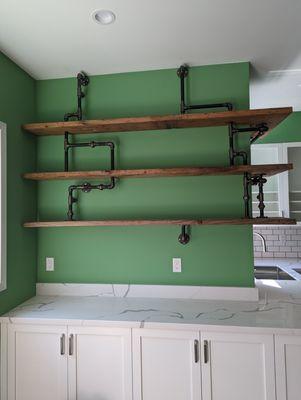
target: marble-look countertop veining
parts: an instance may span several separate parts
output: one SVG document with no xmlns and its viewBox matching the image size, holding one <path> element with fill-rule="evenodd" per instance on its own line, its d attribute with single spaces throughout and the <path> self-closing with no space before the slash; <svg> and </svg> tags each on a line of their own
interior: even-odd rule
<svg viewBox="0 0 301 400">
<path fill-rule="evenodd" d="M 228 327 L 234 327 L 251 328 L 276 332 L 280 330 L 282 332 L 301 334 L 301 282 L 291 281 L 256 281 L 260 294 L 260 302 L 236 301 L 222 301 L 183 299 L 139 298 L 91 296 L 37 296 L 27 301 L 0 318 L 0 322 L 5 323 L 65 324 L 74 325 L 112 326 L 129 327 L 187 329 L 211 329 L 221 327 L 224 331 Z"/>
</svg>

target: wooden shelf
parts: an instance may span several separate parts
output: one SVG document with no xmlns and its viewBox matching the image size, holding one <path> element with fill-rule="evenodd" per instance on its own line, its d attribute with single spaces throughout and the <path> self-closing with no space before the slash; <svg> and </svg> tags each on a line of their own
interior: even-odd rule
<svg viewBox="0 0 301 400">
<path fill-rule="evenodd" d="M 118 178 L 125 178 L 164 177 L 189 176 L 236 175 L 242 174 L 246 172 L 250 173 L 251 175 L 262 174 L 269 176 L 293 169 L 293 164 L 267 164 L 265 165 L 246 165 L 222 167 L 200 167 L 180 168 L 144 169 L 122 170 L 104 171 L 106 170 L 92 171 L 53 172 L 43 172 L 27 173 L 22 176 L 26 179 L 35 180 L 61 180 L 84 179 L 92 179 L 109 178 L 113 177 Z"/>
<path fill-rule="evenodd" d="M 187 225 L 231 225 L 264 225 L 268 224 L 283 225 L 292 225 L 296 224 L 296 220 L 288 218 L 282 218 L 253 218 L 249 219 L 245 218 L 231 219 L 215 219 L 193 220 L 182 219 L 172 220 L 105 220 L 83 221 L 50 221 L 28 222 L 24 223 L 23 227 L 30 228 L 55 227 L 78 227 L 113 226 L 132 226 L 155 225 L 180 225 L 178 226 Z"/>
<path fill-rule="evenodd" d="M 290 114 L 293 112 L 290 106 L 285 108 L 276 108 L 252 110 L 246 110 L 204 113 L 184 114 L 177 115 L 137 117 L 110 119 L 58 122 L 38 123 L 26 124 L 22 127 L 27 131 L 36 135 L 63 135 L 66 131 L 71 134 L 83 134 L 100 133 L 123 132 L 174 129 L 182 128 L 205 127 L 222 126 L 231 123 L 242 125 L 254 126 L 265 122 L 271 130 Z"/>
</svg>

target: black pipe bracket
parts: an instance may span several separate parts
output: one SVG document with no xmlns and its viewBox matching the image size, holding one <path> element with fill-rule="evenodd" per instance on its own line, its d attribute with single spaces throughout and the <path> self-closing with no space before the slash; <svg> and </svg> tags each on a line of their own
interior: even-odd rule
<svg viewBox="0 0 301 400">
<path fill-rule="evenodd" d="M 73 221 L 74 219 L 74 214 L 73 205 L 78 202 L 78 197 L 74 197 L 74 192 L 77 191 L 81 191 L 84 193 L 89 193 L 93 190 L 101 190 L 99 191 L 113 189 L 115 186 L 115 178 L 111 178 L 110 183 L 108 184 L 102 184 L 104 183 L 96 184 L 94 185 L 88 182 L 82 183 L 84 184 L 73 185 L 69 186 L 68 191 L 68 214 L 67 212 L 68 221 Z"/>
<path fill-rule="evenodd" d="M 265 207 L 264 200 L 264 185 L 267 181 L 263 174 L 253 175 L 248 174 L 250 173 L 245 173 L 243 177 L 243 183 L 244 193 L 243 197 L 244 201 L 244 208 L 245 218 L 252 218 L 250 207 L 251 194 L 251 186 L 258 186 L 258 193 L 257 197 L 258 201 L 258 206 L 260 214 L 258 218 L 266 218 L 264 211 Z"/>
<path fill-rule="evenodd" d="M 263 174 L 259 174 L 261 175 L 256 175 L 252 177 L 252 185 L 257 185 L 258 187 L 258 193 L 257 197 L 259 204 L 258 202 L 259 213 L 260 213 L 258 218 L 266 218 L 265 214 L 264 213 L 265 206 L 264 201 L 264 192 L 263 187 L 264 189 L 264 184 L 267 183 L 267 179 L 265 178 L 264 178 Z"/>
<path fill-rule="evenodd" d="M 250 140 L 251 145 L 259 138 L 265 134 L 269 129 L 266 123 L 262 123 L 257 125 L 253 127 L 248 127 L 240 128 L 236 127 L 234 123 L 230 123 L 229 126 L 228 137 L 229 135 L 229 157 L 230 165 L 234 165 L 237 158 L 241 158 L 244 165 L 248 165 L 248 156 L 247 152 L 236 149 L 235 144 L 235 136 L 240 133 L 255 132 L 254 136 Z"/>
<path fill-rule="evenodd" d="M 189 72 L 189 68 L 187 65 L 183 64 L 179 68 L 178 67 L 177 74 L 180 79 L 180 114 L 184 114 L 188 111 L 193 110 L 204 109 L 221 108 L 225 108 L 229 111 L 233 111 L 233 104 L 229 102 L 218 103 L 208 104 L 199 104 L 191 105 L 187 104 L 185 99 L 186 97 L 186 93 L 185 83 L 186 79 L 188 76 Z"/>
<path fill-rule="evenodd" d="M 181 232 L 178 238 L 179 243 L 186 245 L 190 240 L 190 235 L 188 233 L 188 226 L 186 225 L 182 225 L 181 228 Z"/>
<path fill-rule="evenodd" d="M 85 96 L 85 94 L 83 90 L 83 87 L 87 86 L 89 83 L 89 77 L 83 72 L 79 72 L 77 75 L 77 111 L 72 113 L 66 113 L 64 116 L 64 121 L 68 121 L 73 118 L 75 118 L 78 120 L 82 120 L 83 113 L 82 112 L 82 100 Z"/>
<path fill-rule="evenodd" d="M 88 142 L 75 142 L 73 143 L 69 141 L 69 135 L 66 131 L 65 133 L 64 140 L 64 169 L 65 171 L 69 171 L 69 151 L 70 149 L 87 147 L 93 149 L 97 147 L 108 147 L 110 150 L 110 169 L 113 170 L 115 169 L 115 144 L 111 141 L 93 141 L 95 140 Z"/>
</svg>

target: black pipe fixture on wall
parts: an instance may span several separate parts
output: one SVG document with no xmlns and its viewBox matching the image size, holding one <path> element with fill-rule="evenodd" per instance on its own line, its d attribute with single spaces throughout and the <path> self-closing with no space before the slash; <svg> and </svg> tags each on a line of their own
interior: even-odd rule
<svg viewBox="0 0 301 400">
<path fill-rule="evenodd" d="M 241 128 L 237 127 L 234 123 L 230 123 L 228 131 L 229 143 L 229 161 L 230 165 L 235 165 L 235 160 L 240 158 L 244 165 L 248 165 L 248 155 L 246 151 L 236 149 L 235 139 L 237 134 L 247 132 L 255 132 L 255 135 L 250 140 L 250 144 L 252 144 L 270 129 L 268 125 L 264 123 L 252 126 Z M 189 73 L 189 67 L 186 65 L 181 65 L 177 71 L 177 74 L 180 79 L 180 113 L 184 115 L 187 111 L 203 109 L 210 109 L 225 108 L 229 111 L 233 111 L 234 107 L 233 103 L 229 102 L 189 105 L 186 101 L 186 90 L 185 83 Z M 250 195 L 251 185 L 258 185 L 259 191 L 257 198 L 259 201 L 260 218 L 265 218 L 264 211 L 265 206 L 264 203 L 263 185 L 268 181 L 261 175 L 251 176 L 246 172 L 243 177 L 244 196 L 243 197 L 244 201 L 245 215 L 246 218 L 251 218 L 250 205 L 251 196 Z M 183 227 L 179 240 L 181 242 L 180 238 L 185 236 L 185 227 Z"/>
<path fill-rule="evenodd" d="M 99 147 L 108 147 L 110 150 L 110 170 L 115 170 L 115 144 L 111 141 L 101 141 L 79 142 L 70 142 L 68 132 L 65 132 L 64 139 L 64 170 L 69 172 L 69 149 L 88 147 L 92 149 Z M 82 184 L 72 185 L 68 187 L 68 212 L 67 214 L 68 220 L 72 221 L 74 216 L 73 205 L 78 202 L 78 198 L 74 197 L 74 191 L 81 191 L 84 193 L 88 193 L 92 190 L 110 190 L 115 188 L 116 181 L 114 177 L 112 177 L 107 185 L 102 183 L 98 184 L 93 184 L 86 182 Z M 83 72 L 77 73 L 77 111 L 73 113 L 66 113 L 64 116 L 64 121 L 68 121 L 73 118 L 81 121 L 83 117 L 82 104 L 82 100 L 86 95 L 83 90 L 83 87 L 87 86 L 90 82 L 88 76 Z"/>
<path fill-rule="evenodd" d="M 230 123 L 228 132 L 229 142 L 229 163 L 231 166 L 235 165 L 236 160 L 240 160 L 244 165 L 248 165 L 248 152 L 237 149 L 236 140 L 238 134 L 245 132 L 254 132 L 255 134 L 250 140 L 251 144 L 269 130 L 268 126 L 264 123 L 253 126 L 243 127 L 237 127 L 234 123 Z M 214 109 L 223 108 L 230 112 L 235 108 L 232 102 L 226 102 L 207 104 L 188 104 L 186 97 L 186 90 L 185 83 L 189 73 L 189 69 L 187 65 L 183 65 L 177 70 L 177 74 L 180 80 L 180 113 L 184 114 L 190 111 L 204 109 Z M 267 181 L 262 174 L 252 175 L 249 173 L 244 173 L 243 178 L 243 187 L 244 213 L 246 218 L 251 218 L 251 211 L 250 206 L 251 196 L 250 194 L 252 185 L 258 185 L 259 190 L 257 198 L 259 202 L 260 218 L 264 218 L 264 201 L 263 186 Z M 92 149 L 98 147 L 108 147 L 110 151 L 110 170 L 115 170 L 115 144 L 111 141 L 96 141 L 82 142 L 70 141 L 68 130 L 64 135 L 64 170 L 69 172 L 69 151 L 75 148 L 80 148 L 87 147 Z M 73 196 L 75 192 L 89 193 L 93 190 L 110 190 L 115 188 L 116 178 L 111 177 L 109 183 L 90 184 L 90 182 L 86 182 L 69 186 L 68 191 L 68 211 L 67 216 L 69 221 L 74 220 L 74 212 L 73 208 L 74 204 L 78 202 L 78 197 Z M 79 121 L 83 120 L 82 101 L 86 94 L 83 88 L 89 85 L 89 78 L 83 71 L 77 74 L 77 111 L 72 113 L 66 113 L 64 117 L 64 121 L 69 121 L 74 118 Z M 189 226 L 183 225 L 178 239 L 181 244 L 186 244 L 190 241 Z"/>
</svg>

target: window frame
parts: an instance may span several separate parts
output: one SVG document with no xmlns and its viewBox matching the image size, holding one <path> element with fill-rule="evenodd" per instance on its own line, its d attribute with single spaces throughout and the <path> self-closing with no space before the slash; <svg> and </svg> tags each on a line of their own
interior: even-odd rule
<svg viewBox="0 0 301 400">
<path fill-rule="evenodd" d="M 278 179 L 278 190 L 279 208 L 282 217 L 290 218 L 289 190 L 289 172 L 285 171 L 277 175 Z M 259 144 L 255 144 L 251 146 L 251 152 L 253 146 L 259 148 L 273 148 L 277 151 L 278 163 L 288 164 L 288 148 L 293 147 L 301 147 L 301 142 L 286 142 L 284 143 L 275 143 Z M 297 222 L 297 225 L 300 225 L 300 222 Z"/>
<path fill-rule="evenodd" d="M 282 178 L 280 182 L 281 186 L 279 189 L 281 188 L 281 192 L 283 193 L 283 205 L 284 215 L 282 216 L 289 218 L 290 216 L 290 212 L 289 191 L 289 172 L 287 171 L 282 174 Z M 282 162 L 284 163 L 288 163 L 288 148 L 293 147 L 301 147 L 301 142 L 288 142 L 286 143 L 282 143 Z"/>
<path fill-rule="evenodd" d="M 257 144 L 258 143 L 251 145 L 251 159 L 252 157 L 252 148 L 267 149 L 267 148 L 272 149 L 274 150 L 277 157 L 277 163 L 281 164 L 284 163 L 283 158 L 283 147 L 282 143 L 277 143 Z M 279 211 L 282 217 L 284 216 L 285 196 L 284 194 L 283 196 L 283 191 L 285 182 L 285 178 L 282 173 L 276 175 L 278 192 L 278 195 Z M 288 180 L 288 174 L 286 179 Z"/>
<path fill-rule="evenodd" d="M 0 275 L 0 292 L 7 289 L 7 211 L 7 201 L 6 197 L 7 191 L 7 174 L 6 176 L 7 168 L 7 145 L 6 128 L 6 124 L 0 121 L 0 154 L 1 158 L 0 163 L 0 220 L 1 224 L 0 235 Z"/>
</svg>

